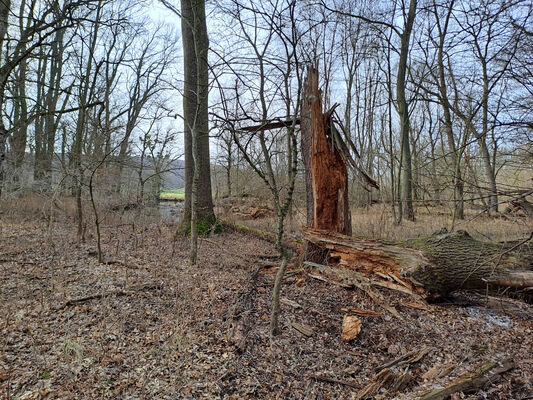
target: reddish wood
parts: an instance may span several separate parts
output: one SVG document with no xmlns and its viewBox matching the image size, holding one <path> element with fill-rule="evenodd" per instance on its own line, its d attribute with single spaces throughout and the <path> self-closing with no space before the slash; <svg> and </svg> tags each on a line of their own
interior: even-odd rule
<svg viewBox="0 0 533 400">
<path fill-rule="evenodd" d="M 310 129 L 312 138 L 311 149 L 311 171 L 313 202 L 313 215 L 312 228 L 351 235 L 351 220 L 348 199 L 348 180 L 347 167 L 345 161 L 337 149 L 332 145 L 330 127 L 330 116 L 322 112 L 321 94 L 318 88 L 318 73 L 316 69 L 309 69 L 306 81 L 303 106 L 302 114 L 308 116 L 310 123 L 302 125 L 302 129 Z"/>
</svg>

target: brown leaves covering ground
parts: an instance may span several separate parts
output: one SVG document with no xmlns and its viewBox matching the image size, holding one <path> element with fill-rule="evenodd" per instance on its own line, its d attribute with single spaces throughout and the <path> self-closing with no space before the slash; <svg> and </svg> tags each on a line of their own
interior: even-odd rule
<svg viewBox="0 0 533 400">
<path fill-rule="evenodd" d="M 187 261 L 188 244 L 184 238 L 173 243 L 172 236 L 175 226 L 168 224 L 149 225 L 140 229 L 131 225 L 107 226 L 103 228 L 104 255 L 109 264 L 98 264 L 94 237 L 79 245 L 72 222 L 64 221 L 48 226 L 45 221 L 29 222 L 5 217 L 0 223 L 0 392 L 1 398 L 34 399 L 43 398 L 86 399 L 350 399 L 375 375 L 377 367 L 410 351 L 427 347 L 432 349 L 423 359 L 409 367 L 414 379 L 402 393 L 377 393 L 376 399 L 415 399 L 416 394 L 441 385 L 488 360 L 515 359 L 516 367 L 499 382 L 467 398 L 514 399 L 526 398 L 532 392 L 533 346 L 531 307 L 518 301 L 510 301 L 522 312 L 510 314 L 481 307 L 434 306 L 430 311 L 401 306 L 407 300 L 397 293 L 382 291 L 390 303 L 396 305 L 402 319 L 391 316 L 360 291 L 352 291 L 311 279 L 300 273 L 289 274 L 282 296 L 290 301 L 281 304 L 281 335 L 270 342 L 268 331 L 271 289 L 274 275 L 268 268 L 260 275 L 253 303 L 245 351 L 240 355 L 228 341 L 228 315 L 249 271 L 256 267 L 260 257 L 276 255 L 272 244 L 234 232 L 228 232 L 201 240 L 199 264 L 192 268 Z M 361 317 L 362 331 L 356 339 L 346 344 L 340 338 L 344 306 L 381 312 L 383 317 Z M 291 326 L 295 323 L 311 327 L 314 334 L 307 338 Z M 92 295 L 103 296 L 71 305 L 67 301 Z M 335 383 L 317 380 L 319 375 L 350 384 Z"/>
</svg>

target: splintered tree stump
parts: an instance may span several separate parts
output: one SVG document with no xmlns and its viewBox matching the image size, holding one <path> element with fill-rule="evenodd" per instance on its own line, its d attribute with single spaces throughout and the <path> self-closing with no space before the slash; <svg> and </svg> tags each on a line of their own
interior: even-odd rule
<svg viewBox="0 0 533 400">
<path fill-rule="evenodd" d="M 331 137 L 331 113 L 322 113 L 321 93 L 318 88 L 318 73 L 316 69 L 310 68 L 305 81 L 301 123 L 302 135 L 302 144 L 307 181 L 311 180 L 311 185 L 307 184 L 307 198 L 308 224 L 316 229 L 322 229 L 347 235 L 351 235 L 351 218 L 348 200 L 348 176 L 346 163 L 339 151 L 333 144 Z M 325 253 L 309 243 L 306 253 L 306 259 L 317 262 L 324 262 Z"/>
<path fill-rule="evenodd" d="M 348 199 L 348 176 L 346 163 L 338 150 L 332 145 L 331 136 L 331 114 L 322 114 L 321 94 L 318 88 L 318 72 L 311 68 L 308 73 L 305 89 L 305 98 L 303 107 L 307 107 L 310 111 L 305 114 L 310 116 L 311 140 L 311 168 L 313 203 L 313 228 L 321 229 L 351 235 L 351 220 Z"/>
<path fill-rule="evenodd" d="M 430 299 L 440 297 L 460 289 L 477 289 L 491 287 L 503 287 L 521 290 L 530 290 L 533 286 L 533 246 L 524 243 L 520 246 L 516 244 L 492 243 L 477 241 L 464 231 L 450 232 L 439 232 L 429 237 L 399 242 L 392 242 L 349 237 L 323 230 L 305 229 L 303 233 L 304 238 L 315 246 L 328 252 L 327 264 L 350 269 L 369 275 L 390 279 L 386 284 L 392 288 L 404 288 Z"/>
<path fill-rule="evenodd" d="M 378 285 L 412 294 L 420 294 L 427 298 L 439 297 L 459 289 L 476 289 L 497 286 L 529 291 L 533 291 L 533 248 L 529 246 L 518 246 L 511 244 L 488 243 L 475 240 L 465 232 L 441 232 L 425 238 L 397 243 L 351 238 L 351 219 L 348 198 L 348 185 L 347 162 L 366 178 L 367 183 L 377 188 L 378 184 L 358 167 L 335 127 L 333 122 L 334 106 L 329 112 L 323 112 L 318 82 L 318 71 L 310 67 L 305 81 L 301 114 L 302 152 L 306 173 L 307 211 L 307 228 L 302 232 L 306 243 L 304 258 L 308 262 L 327 265 L 336 264 L 382 278 Z"/>
</svg>

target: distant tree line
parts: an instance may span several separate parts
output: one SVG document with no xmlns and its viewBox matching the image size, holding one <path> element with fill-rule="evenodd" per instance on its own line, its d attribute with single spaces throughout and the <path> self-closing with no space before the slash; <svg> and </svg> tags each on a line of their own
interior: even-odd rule
<svg viewBox="0 0 533 400">
<path fill-rule="evenodd" d="M 157 192 L 159 177 L 184 152 L 186 192 L 186 222 L 191 219 L 194 206 L 200 217 L 214 221 L 211 180 L 212 166 L 218 163 L 224 170 L 224 190 L 229 196 L 236 186 L 235 176 L 251 170 L 262 181 L 277 205 L 280 216 L 285 214 L 283 203 L 304 187 L 303 158 L 298 126 L 304 72 L 307 66 L 318 67 L 325 108 L 333 111 L 356 147 L 363 167 L 380 183 L 380 192 L 352 184 L 351 199 L 358 204 L 389 202 L 394 220 L 415 219 L 416 204 L 425 201 L 449 206 L 455 220 L 464 218 L 465 204 L 470 203 L 492 214 L 502 210 L 501 202 L 526 197 L 532 191 L 533 137 L 532 95 L 533 5 L 528 1 L 415 0 L 403 1 L 357 2 L 340 0 L 323 2 L 225 0 L 210 4 L 200 0 L 166 1 L 118 0 L 1 0 L 0 7 L 0 186 L 3 195 L 29 188 L 43 192 L 61 189 L 76 196 L 79 212 L 91 178 L 94 187 L 111 195 L 123 193 L 127 182 L 136 177 L 135 196 L 141 200 L 148 193 Z M 172 11 L 181 25 L 181 39 L 171 27 L 154 23 L 146 12 L 156 4 Z M 276 129 L 244 129 L 275 121 L 288 122 Z M 176 149 L 175 142 L 182 132 L 184 136 L 183 151 Z M 154 184 L 155 190 L 146 190 L 145 184 Z"/>
</svg>

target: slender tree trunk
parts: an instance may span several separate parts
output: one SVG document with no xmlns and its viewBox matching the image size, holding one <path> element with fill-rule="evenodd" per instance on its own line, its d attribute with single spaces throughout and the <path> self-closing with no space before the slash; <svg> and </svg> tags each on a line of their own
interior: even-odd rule
<svg viewBox="0 0 533 400">
<path fill-rule="evenodd" d="M 411 221 L 415 220 L 413 204 L 413 185 L 412 162 L 410 143 L 409 137 L 410 133 L 409 112 L 406 97 L 406 76 L 410 37 L 416 13 L 417 0 L 410 0 L 409 10 L 405 24 L 404 30 L 400 37 L 401 45 L 398 69 L 397 84 L 397 99 L 398 111 L 400 118 L 400 129 L 402 161 L 402 178 L 401 182 L 403 207 L 402 210 L 404 217 Z"/>
<path fill-rule="evenodd" d="M 190 257 L 190 261 L 192 265 L 195 265 L 197 261 L 198 245 L 198 187 L 200 170 L 198 144 L 198 135 L 193 128 L 192 133 L 192 152 L 194 164 L 193 178 L 191 188 L 191 218 L 190 222 L 191 232 Z"/>
<path fill-rule="evenodd" d="M 4 45 L 4 40 L 9 26 L 8 22 L 9 22 L 8 18 L 11 5 L 11 0 L 5 0 L 0 2 L 0 50 L 0 66 L 3 65 L 2 60 Z M 6 146 L 9 133 L 3 122 L 3 118 L 0 118 L 0 194 L 2 193 L 2 189 L 4 185 L 5 171 L 4 173 L 5 164 Z M 0 110 L 3 110 L 3 104 L 5 96 L 6 86 L 8 77 L 6 72 L 0 67 Z"/>
<path fill-rule="evenodd" d="M 25 158 L 27 142 L 28 126 L 27 122 L 28 118 L 28 109 L 26 95 L 26 83 L 27 63 L 24 59 L 20 64 L 17 72 L 16 91 L 18 99 L 15 106 L 16 114 L 14 123 L 20 126 L 13 132 L 12 137 L 11 147 L 14 154 L 15 175 L 14 177 L 17 182 L 17 186 L 21 186 L 23 168 L 22 168 Z"/>
<path fill-rule="evenodd" d="M 313 226 L 313 218 L 314 212 L 311 170 L 311 158 L 312 136 L 311 108 L 304 105 L 307 100 L 304 96 L 301 114 L 301 152 L 304 166 L 305 176 L 306 200 L 306 225 L 310 227 Z M 306 92 L 312 89 L 305 87 L 304 85 L 304 91 Z M 306 86 L 308 83 L 306 79 Z"/>
<path fill-rule="evenodd" d="M 227 196 L 230 197 L 231 197 L 232 193 L 231 180 L 231 171 L 232 165 L 231 154 L 228 154 L 228 161 L 226 169 L 226 176 L 227 192 Z"/>
<path fill-rule="evenodd" d="M 483 163 L 485 175 L 489 186 L 489 212 L 498 212 L 498 204 L 497 185 L 493 167 L 491 161 L 490 153 L 487 146 L 485 137 L 480 137 L 478 141 L 480 148 L 481 156 Z"/>
<path fill-rule="evenodd" d="M 441 25 L 435 3 L 433 3 L 436 19 L 436 23 L 439 34 L 439 41 L 437 54 L 438 76 L 437 84 L 440 96 L 440 104 L 443 112 L 444 120 L 444 128 L 452 160 L 453 168 L 454 208 L 453 219 L 464 219 L 464 187 L 461 170 L 461 155 L 464 150 L 456 146 L 452 120 L 446 80 L 445 77 L 444 54 L 444 49 L 445 39 L 448 32 L 449 21 L 453 10 L 454 0 L 452 0 L 449 6 L 447 14 L 443 25 Z"/>
</svg>

